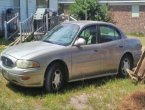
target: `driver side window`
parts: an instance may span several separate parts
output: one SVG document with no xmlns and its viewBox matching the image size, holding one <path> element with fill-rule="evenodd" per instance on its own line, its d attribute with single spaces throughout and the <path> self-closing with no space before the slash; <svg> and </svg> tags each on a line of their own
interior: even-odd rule
<svg viewBox="0 0 145 110">
<path fill-rule="evenodd" d="M 80 36 L 78 37 L 85 39 L 87 45 L 92 44 L 96 44 L 96 26 L 94 25 L 95 26 L 91 26 L 87 27 L 81 31 Z"/>
</svg>

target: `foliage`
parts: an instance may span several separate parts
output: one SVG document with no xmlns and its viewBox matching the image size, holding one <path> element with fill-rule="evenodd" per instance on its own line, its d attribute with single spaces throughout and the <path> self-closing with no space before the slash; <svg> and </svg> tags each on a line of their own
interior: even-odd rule
<svg viewBox="0 0 145 110">
<path fill-rule="evenodd" d="M 71 5 L 69 11 L 70 9 L 70 14 L 77 18 L 77 19 L 82 20 L 93 20 L 104 21 L 108 22 L 106 21 L 111 21 L 111 18 L 109 14 L 108 7 L 107 5 L 103 5 L 99 4 L 97 0 L 75 0 L 75 3 Z"/>
<path fill-rule="evenodd" d="M 132 33 L 127 33 L 128 35 L 138 37 L 145 37 L 144 33 L 140 32 L 134 32 Z"/>
<path fill-rule="evenodd" d="M 7 49 L 7 45 L 9 44 L 9 41 L 4 39 L 5 38 L 0 38 L 0 54 L 6 47 Z"/>
<path fill-rule="evenodd" d="M 0 53 L 5 49 L 8 47 L 4 45 L 0 45 Z"/>
<path fill-rule="evenodd" d="M 6 39 L 2 37 L 1 39 L 0 37 L 0 45 L 7 45 L 12 41 L 6 40 Z"/>
</svg>

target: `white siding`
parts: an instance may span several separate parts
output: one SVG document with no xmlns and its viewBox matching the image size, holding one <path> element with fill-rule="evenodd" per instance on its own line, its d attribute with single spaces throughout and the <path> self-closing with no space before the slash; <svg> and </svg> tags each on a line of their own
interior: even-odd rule
<svg viewBox="0 0 145 110">
<path fill-rule="evenodd" d="M 63 4 L 70 3 L 74 3 L 76 1 L 74 0 L 58 0 L 58 3 L 65 3 Z"/>
<path fill-rule="evenodd" d="M 4 10 L 5 13 L 6 9 L 11 8 L 13 8 L 12 1 L 13 0 L 0 0 L 0 31 L 2 28 L 2 22 L 1 15 Z"/>
<path fill-rule="evenodd" d="M 20 15 L 21 21 L 24 21 L 27 17 L 27 1 L 25 0 L 20 0 Z"/>
<path fill-rule="evenodd" d="M 13 8 L 12 2 L 14 1 L 12 0 L 0 0 L 0 14 L 4 11 L 9 8 Z"/>
<path fill-rule="evenodd" d="M 58 0 L 49 0 L 49 8 L 53 10 L 58 11 Z"/>
<path fill-rule="evenodd" d="M 35 13 L 36 9 L 36 0 L 29 0 L 28 5 L 28 16 L 30 16 Z"/>
<path fill-rule="evenodd" d="M 35 13 L 36 9 L 36 0 L 20 0 L 20 15 L 21 21 L 24 21 L 25 20 L 34 13 Z"/>
</svg>

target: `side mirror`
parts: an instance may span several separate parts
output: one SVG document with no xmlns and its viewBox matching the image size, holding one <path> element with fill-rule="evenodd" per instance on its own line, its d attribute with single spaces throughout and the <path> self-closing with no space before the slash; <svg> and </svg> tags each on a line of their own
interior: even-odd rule
<svg viewBox="0 0 145 110">
<path fill-rule="evenodd" d="M 48 31 L 44 34 L 46 35 L 49 34 L 50 31 Z"/>
<path fill-rule="evenodd" d="M 76 40 L 74 44 L 75 46 L 86 45 L 86 40 L 82 38 L 80 38 Z"/>
</svg>

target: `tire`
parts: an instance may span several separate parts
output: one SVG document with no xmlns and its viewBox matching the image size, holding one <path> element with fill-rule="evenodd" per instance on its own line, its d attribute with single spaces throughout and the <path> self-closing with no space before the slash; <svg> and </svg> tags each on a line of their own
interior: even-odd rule
<svg viewBox="0 0 145 110">
<path fill-rule="evenodd" d="M 65 79 L 64 78 L 65 71 L 64 70 L 63 65 L 62 67 L 59 63 L 55 63 L 53 64 L 47 69 L 45 77 L 44 88 L 47 93 L 55 93 L 61 90 L 64 84 Z"/>
<path fill-rule="evenodd" d="M 133 60 L 131 56 L 129 55 L 124 55 L 121 60 L 120 62 L 119 69 L 118 73 L 119 71 L 118 76 L 124 78 L 128 76 L 127 71 L 126 73 L 126 69 L 132 69 L 133 67 Z"/>
</svg>

